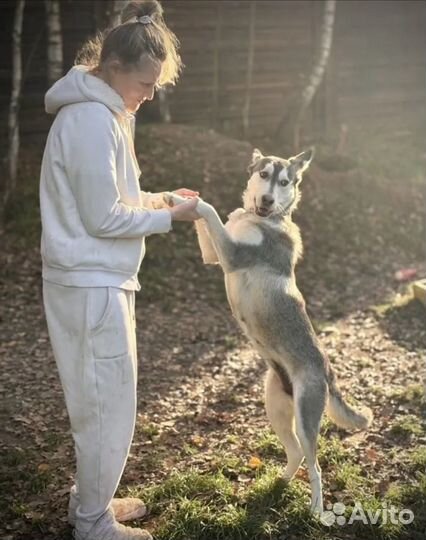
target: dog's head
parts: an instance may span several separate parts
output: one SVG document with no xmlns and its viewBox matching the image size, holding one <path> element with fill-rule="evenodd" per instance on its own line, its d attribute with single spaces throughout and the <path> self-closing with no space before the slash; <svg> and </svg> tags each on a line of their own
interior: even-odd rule
<svg viewBox="0 0 426 540">
<path fill-rule="evenodd" d="M 293 157 L 286 159 L 274 156 L 265 156 L 257 149 L 253 150 L 252 160 L 248 168 L 250 175 L 246 190 L 243 195 L 244 208 L 248 211 L 252 211 L 262 217 L 268 217 L 274 215 L 285 215 L 295 208 L 300 197 L 299 188 L 303 173 L 309 166 L 313 158 L 314 150 L 312 148 Z"/>
</svg>

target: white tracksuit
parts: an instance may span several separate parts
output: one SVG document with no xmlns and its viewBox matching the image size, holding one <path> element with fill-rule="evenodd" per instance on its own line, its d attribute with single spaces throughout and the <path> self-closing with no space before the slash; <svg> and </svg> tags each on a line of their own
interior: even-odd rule
<svg viewBox="0 0 426 540">
<path fill-rule="evenodd" d="M 40 183 L 40 202 L 42 225 L 41 251 L 43 270 L 43 299 L 49 334 L 63 389 L 75 444 L 77 463 L 76 484 L 78 488 L 77 529 L 87 531 L 104 515 L 116 490 L 126 462 L 134 430 L 136 410 L 137 357 L 135 331 L 135 291 L 141 289 L 137 275 L 145 251 L 144 236 L 156 233 L 168 232 L 171 228 L 171 215 L 167 209 L 153 210 L 153 202 L 158 195 L 141 191 L 139 185 L 140 170 L 133 149 L 134 116 L 126 112 L 122 98 L 106 83 L 87 72 L 86 66 L 74 66 L 65 76 L 54 84 L 45 97 L 46 112 L 57 114 L 49 133 L 43 158 Z"/>
</svg>

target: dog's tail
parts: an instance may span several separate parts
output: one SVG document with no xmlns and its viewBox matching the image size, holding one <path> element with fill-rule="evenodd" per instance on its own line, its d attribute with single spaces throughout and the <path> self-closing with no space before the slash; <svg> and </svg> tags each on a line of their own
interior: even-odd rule
<svg viewBox="0 0 426 540">
<path fill-rule="evenodd" d="M 365 408 L 361 411 L 356 410 L 346 403 L 340 390 L 337 385 L 334 373 L 330 366 L 328 374 L 329 396 L 327 407 L 327 415 L 340 427 L 347 429 L 366 429 L 371 423 L 373 417 L 370 409 Z"/>
</svg>

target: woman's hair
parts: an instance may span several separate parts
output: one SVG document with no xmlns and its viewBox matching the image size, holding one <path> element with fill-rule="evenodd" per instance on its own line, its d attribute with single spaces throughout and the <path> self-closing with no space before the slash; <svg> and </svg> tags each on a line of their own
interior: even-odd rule
<svg viewBox="0 0 426 540">
<path fill-rule="evenodd" d="M 157 0 L 135 0 L 127 3 L 121 14 L 121 24 L 98 33 L 86 42 L 77 53 L 74 63 L 87 65 L 93 68 L 106 66 L 111 60 L 118 60 L 125 71 L 138 70 L 143 65 L 143 61 L 147 56 L 152 60 L 161 62 L 162 68 L 158 85 L 175 84 L 182 68 L 182 63 L 178 53 L 179 43 L 177 37 L 167 26 L 163 18 L 163 8 Z M 144 17 L 149 16 L 148 23 L 137 22 L 136 18 Z"/>
</svg>

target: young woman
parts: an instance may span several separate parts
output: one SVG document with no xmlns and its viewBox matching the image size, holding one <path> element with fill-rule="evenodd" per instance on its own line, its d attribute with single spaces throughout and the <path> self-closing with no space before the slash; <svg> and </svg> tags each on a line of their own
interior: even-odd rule
<svg viewBox="0 0 426 540">
<path fill-rule="evenodd" d="M 188 202 L 172 208 L 157 208 L 158 195 L 141 191 L 139 185 L 140 172 L 133 146 L 134 114 L 145 100 L 152 100 L 156 86 L 177 81 L 180 68 L 176 37 L 165 25 L 160 4 L 154 0 L 128 3 L 122 14 L 122 23 L 105 35 L 87 43 L 75 66 L 47 92 L 45 99 L 46 111 L 56 115 L 48 136 L 41 169 L 40 202 L 42 225 L 41 249 L 43 272 L 43 299 L 49 334 L 63 389 L 75 444 L 77 467 L 75 484 L 71 490 L 69 520 L 75 526 L 74 539 L 94 540 L 151 539 L 147 531 L 123 526 L 117 522 L 141 517 L 147 509 L 139 498 L 113 499 L 127 459 L 134 431 L 136 412 L 137 356 L 135 330 L 135 291 L 140 289 L 137 275 L 145 250 L 144 238 L 149 235 L 171 231 L 172 220 L 192 221 L 198 218 L 196 192 L 182 188 L 176 192 L 189 198 Z"/>
</svg>

